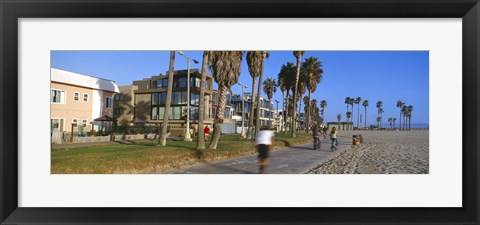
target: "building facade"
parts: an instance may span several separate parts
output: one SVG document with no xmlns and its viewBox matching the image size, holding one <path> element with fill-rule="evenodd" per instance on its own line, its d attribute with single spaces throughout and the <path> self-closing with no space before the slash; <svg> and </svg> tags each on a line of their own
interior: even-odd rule
<svg viewBox="0 0 480 225">
<path fill-rule="evenodd" d="M 235 95 L 235 98 L 232 99 L 231 102 L 235 117 L 239 126 L 241 126 L 242 122 L 241 118 L 242 116 L 242 111 L 244 109 L 245 117 L 245 121 L 244 125 L 248 127 L 248 121 L 250 117 L 250 112 L 252 105 L 252 98 L 251 94 L 246 93 L 248 94 L 244 94 L 245 98 L 244 104 L 245 108 L 242 109 L 242 102 L 241 95 Z M 260 100 L 261 101 L 260 106 L 260 127 L 269 126 L 269 121 L 273 124 L 275 120 L 274 116 L 273 103 L 269 103 L 268 99 L 265 99 L 261 97 Z M 256 117 L 254 117 L 254 124 L 256 124 Z M 254 115 L 256 115 L 256 110 L 254 110 Z M 252 107 L 256 108 L 256 104 Z"/>
<path fill-rule="evenodd" d="M 131 120 L 135 118 L 143 120 L 148 124 L 162 124 L 165 111 L 168 81 L 168 75 L 160 75 L 140 80 L 133 81 L 132 85 L 124 86 L 120 87 L 119 97 L 115 97 L 115 113 L 114 118 L 118 120 L 124 118 Z M 169 114 L 169 125 L 173 128 L 180 128 L 184 127 L 186 123 L 187 103 L 187 70 L 176 70 L 173 76 L 173 85 L 171 103 Z M 197 69 L 190 69 L 190 123 L 194 125 L 198 124 L 198 114 L 200 99 L 201 72 Z M 213 123 L 212 100 L 213 90 L 213 80 L 211 75 L 207 73 L 206 80 L 204 103 L 205 116 L 204 123 L 211 126 Z"/>
<path fill-rule="evenodd" d="M 92 124 L 94 130 L 98 130 L 102 127 L 102 122 L 92 121 L 95 119 L 105 115 L 113 117 L 113 100 L 114 94 L 119 92 L 118 87 L 114 81 L 53 68 L 51 69 L 51 134 L 55 130 L 59 132 L 71 131 L 73 129 L 81 126 L 86 130 L 92 130 Z"/>
</svg>

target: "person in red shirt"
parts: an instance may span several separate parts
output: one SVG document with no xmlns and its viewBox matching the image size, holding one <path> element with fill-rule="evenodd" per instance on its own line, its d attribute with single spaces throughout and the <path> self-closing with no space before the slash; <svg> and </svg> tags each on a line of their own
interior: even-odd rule
<svg viewBox="0 0 480 225">
<path fill-rule="evenodd" d="M 208 126 L 205 126 L 204 131 L 205 141 L 208 141 L 209 140 L 208 136 L 209 137 L 210 130 Z"/>
</svg>

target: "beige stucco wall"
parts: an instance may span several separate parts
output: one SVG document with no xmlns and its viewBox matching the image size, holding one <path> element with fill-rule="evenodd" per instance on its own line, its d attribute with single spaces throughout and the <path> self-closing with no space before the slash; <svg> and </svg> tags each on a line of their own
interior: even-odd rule
<svg viewBox="0 0 480 225">
<path fill-rule="evenodd" d="M 78 123 L 82 123 L 82 119 L 86 119 L 89 124 L 92 120 L 92 90 L 87 88 L 75 86 L 52 82 L 51 85 L 51 89 L 55 89 L 62 90 L 66 92 L 65 103 L 51 103 L 51 118 L 63 118 L 65 122 L 64 131 L 71 131 L 71 124 L 74 118 L 78 119 Z M 83 102 L 83 94 L 85 93 L 89 95 L 88 102 Z M 79 92 L 79 101 L 74 101 L 74 92 Z"/>
</svg>

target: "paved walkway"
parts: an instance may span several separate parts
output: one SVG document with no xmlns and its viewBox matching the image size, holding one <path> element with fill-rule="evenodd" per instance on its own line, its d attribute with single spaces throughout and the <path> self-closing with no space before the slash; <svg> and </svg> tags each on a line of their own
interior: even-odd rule
<svg viewBox="0 0 480 225">
<path fill-rule="evenodd" d="M 337 151 L 331 152 L 329 139 L 322 140 L 322 144 L 320 150 L 313 150 L 313 143 L 296 146 L 286 147 L 277 151 L 271 152 L 270 165 L 266 168 L 265 173 L 270 174 L 301 174 L 339 153 L 349 148 L 352 145 L 351 138 L 339 137 L 339 146 L 337 147 Z M 180 174 L 256 174 L 258 171 L 258 160 L 256 154 L 218 162 L 208 163 L 203 163 L 199 165 L 188 167 L 167 172 L 167 173 Z"/>
</svg>

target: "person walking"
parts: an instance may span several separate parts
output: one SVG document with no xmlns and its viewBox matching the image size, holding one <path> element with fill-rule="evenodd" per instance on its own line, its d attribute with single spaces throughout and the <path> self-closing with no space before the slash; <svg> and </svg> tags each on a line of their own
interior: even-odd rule
<svg viewBox="0 0 480 225">
<path fill-rule="evenodd" d="M 338 146 L 338 142 L 337 137 L 338 133 L 336 129 L 336 127 L 333 127 L 330 133 L 330 137 L 332 142 L 331 143 L 331 149 L 332 151 L 337 150 L 336 146 Z"/>
<path fill-rule="evenodd" d="M 273 142 L 274 132 L 265 128 L 258 132 L 256 136 L 255 140 L 257 147 L 259 162 L 259 174 L 263 174 L 265 170 L 269 163 L 269 158 L 270 154 L 269 153 L 273 148 Z"/>
<path fill-rule="evenodd" d="M 205 141 L 208 141 L 209 140 L 209 136 L 208 138 L 210 131 L 210 130 L 208 126 L 205 126 L 204 131 Z"/>
</svg>

